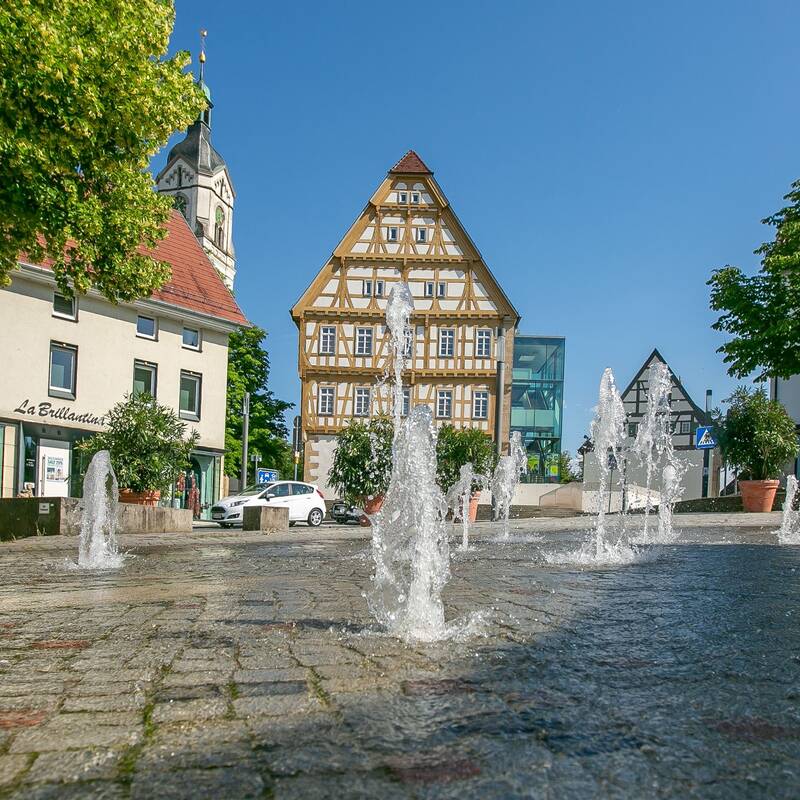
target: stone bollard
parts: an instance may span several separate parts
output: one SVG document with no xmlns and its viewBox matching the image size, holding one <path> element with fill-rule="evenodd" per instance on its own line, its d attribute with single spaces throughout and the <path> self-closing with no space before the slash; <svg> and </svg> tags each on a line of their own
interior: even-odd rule
<svg viewBox="0 0 800 800">
<path fill-rule="evenodd" d="M 245 506 L 243 516 L 243 531 L 258 531 L 266 533 L 288 532 L 289 526 L 289 509 L 285 507 L 272 506 Z"/>
</svg>

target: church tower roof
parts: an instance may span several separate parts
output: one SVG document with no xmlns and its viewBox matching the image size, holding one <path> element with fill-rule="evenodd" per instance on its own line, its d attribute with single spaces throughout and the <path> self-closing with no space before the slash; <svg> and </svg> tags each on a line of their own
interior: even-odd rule
<svg viewBox="0 0 800 800">
<path fill-rule="evenodd" d="M 227 166 L 225 160 L 212 145 L 210 126 L 201 118 L 188 127 L 185 138 L 173 146 L 169 152 L 167 160 L 167 167 L 179 156 L 199 172 L 212 175 Z"/>
</svg>

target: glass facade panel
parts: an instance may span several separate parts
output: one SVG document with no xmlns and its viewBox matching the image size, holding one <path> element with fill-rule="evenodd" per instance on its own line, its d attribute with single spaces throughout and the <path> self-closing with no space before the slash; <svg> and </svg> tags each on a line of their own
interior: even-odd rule
<svg viewBox="0 0 800 800">
<path fill-rule="evenodd" d="M 512 378 L 511 431 L 520 431 L 528 456 L 528 472 L 522 479 L 526 482 L 556 482 L 560 479 L 559 468 L 559 457 L 561 449 L 565 339 L 558 337 L 542 337 L 515 335 Z"/>
</svg>

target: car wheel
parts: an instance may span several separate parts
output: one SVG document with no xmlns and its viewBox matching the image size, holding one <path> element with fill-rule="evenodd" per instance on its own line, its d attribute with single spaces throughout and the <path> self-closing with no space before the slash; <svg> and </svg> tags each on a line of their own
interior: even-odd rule
<svg viewBox="0 0 800 800">
<path fill-rule="evenodd" d="M 322 523 L 323 517 L 323 512 L 317 508 L 313 508 L 309 514 L 308 519 L 308 525 L 312 527 L 318 527 Z"/>
<path fill-rule="evenodd" d="M 296 523 L 296 521 L 289 521 L 289 527 L 293 527 Z"/>
<path fill-rule="evenodd" d="M 222 529 L 227 529 L 232 527 L 230 523 L 219 523 Z"/>
</svg>

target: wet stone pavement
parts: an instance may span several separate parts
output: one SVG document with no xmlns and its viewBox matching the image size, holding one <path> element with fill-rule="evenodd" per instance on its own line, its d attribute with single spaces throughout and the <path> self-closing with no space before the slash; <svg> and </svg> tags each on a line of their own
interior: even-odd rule
<svg viewBox="0 0 800 800">
<path fill-rule="evenodd" d="M 445 598 L 450 619 L 482 609 L 488 613 L 483 634 L 461 642 L 409 646 L 383 634 L 367 613 L 364 597 L 371 569 L 367 540 L 333 529 L 279 538 L 208 531 L 186 536 L 122 537 L 133 556 L 116 572 L 81 572 L 68 568 L 78 542 L 59 537 L 0 544 L 0 798 L 382 798 L 797 798 L 800 786 L 800 547 L 779 547 L 765 530 L 709 528 L 687 530 L 680 544 L 661 549 L 656 559 L 615 567 L 550 566 L 543 554 L 575 547 L 579 533 L 544 531 L 537 542 L 530 522 L 516 525 L 508 544 L 494 543 L 491 527 L 483 526 L 473 553 L 455 553 Z"/>
</svg>

